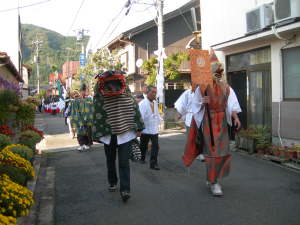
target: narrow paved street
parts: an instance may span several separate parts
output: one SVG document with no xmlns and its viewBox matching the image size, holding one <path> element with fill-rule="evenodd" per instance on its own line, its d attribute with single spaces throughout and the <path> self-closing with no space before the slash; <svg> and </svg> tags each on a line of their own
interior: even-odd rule
<svg viewBox="0 0 300 225">
<path fill-rule="evenodd" d="M 56 225 L 201 225 L 300 225 L 300 174 L 278 166 L 272 163 L 250 156 L 239 153 L 233 152 L 232 174 L 222 182 L 225 196 L 221 198 L 212 197 L 205 184 L 205 168 L 203 163 L 196 161 L 189 171 L 182 165 L 181 158 L 186 136 L 182 134 L 160 136 L 160 144 L 159 163 L 162 170 L 158 171 L 150 170 L 148 166 L 135 163 L 131 163 L 132 198 L 125 205 L 121 200 L 118 192 L 112 193 L 108 192 L 107 187 L 105 159 L 102 145 L 94 146 L 92 151 L 81 153 L 74 151 L 69 151 L 54 153 L 45 153 L 43 162 L 41 166 L 42 169 L 53 168 L 55 172 L 55 189 L 54 220 Z M 67 140 L 66 128 L 62 117 L 46 115 L 46 133 L 50 135 L 64 135 Z"/>
</svg>

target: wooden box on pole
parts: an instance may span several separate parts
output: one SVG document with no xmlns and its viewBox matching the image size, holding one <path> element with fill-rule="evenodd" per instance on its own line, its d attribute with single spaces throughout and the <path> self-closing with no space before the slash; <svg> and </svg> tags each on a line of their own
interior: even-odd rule
<svg viewBox="0 0 300 225">
<path fill-rule="evenodd" d="M 210 58 L 209 51 L 207 50 L 194 49 L 190 49 L 189 51 L 190 55 L 191 69 L 191 80 L 193 85 L 199 85 L 202 93 L 202 96 L 204 96 L 204 92 L 206 88 L 208 85 L 212 86 L 213 82 L 211 74 Z"/>
</svg>

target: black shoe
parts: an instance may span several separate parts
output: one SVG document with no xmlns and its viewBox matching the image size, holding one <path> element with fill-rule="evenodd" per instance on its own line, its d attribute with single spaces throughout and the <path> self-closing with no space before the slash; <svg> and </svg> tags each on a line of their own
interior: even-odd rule
<svg viewBox="0 0 300 225">
<path fill-rule="evenodd" d="M 127 200 L 131 197 L 129 192 L 127 191 L 124 191 L 120 192 L 121 197 L 123 201 L 123 202 L 127 202 Z"/>
<path fill-rule="evenodd" d="M 156 165 L 154 166 L 150 166 L 150 169 L 155 170 L 160 170 L 160 168 Z"/>
<path fill-rule="evenodd" d="M 117 185 L 110 185 L 108 189 L 110 193 L 111 192 L 115 192 L 117 189 Z"/>
</svg>

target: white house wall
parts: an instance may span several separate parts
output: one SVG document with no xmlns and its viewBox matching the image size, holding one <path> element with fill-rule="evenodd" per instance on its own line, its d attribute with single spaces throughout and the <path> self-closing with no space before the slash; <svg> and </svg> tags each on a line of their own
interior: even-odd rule
<svg viewBox="0 0 300 225">
<path fill-rule="evenodd" d="M 213 45 L 237 38 L 245 35 L 246 31 L 246 12 L 262 4 L 272 2 L 269 0 L 200 0 L 201 16 L 202 42 L 203 49 L 209 49 Z"/>
<path fill-rule="evenodd" d="M 2 52 L 6 52 L 15 66 L 17 70 L 19 70 L 18 65 L 19 67 L 19 58 L 18 53 L 19 49 L 18 40 L 18 14 L 17 10 L 11 10 L 13 11 L 1 12 L 0 15 L 1 26 L 0 45 L 0 51 Z M 7 1 L 4 2 L 6 3 L 1 5 L 4 6 L 4 5 L 9 8 L 9 5 Z"/>
<path fill-rule="evenodd" d="M 128 63 L 127 74 L 131 74 L 135 73 L 135 45 L 133 44 L 130 44 L 126 45 L 122 50 L 121 48 L 118 52 L 118 55 L 121 56 L 122 54 L 126 54 L 127 52 L 128 56 Z"/>
</svg>

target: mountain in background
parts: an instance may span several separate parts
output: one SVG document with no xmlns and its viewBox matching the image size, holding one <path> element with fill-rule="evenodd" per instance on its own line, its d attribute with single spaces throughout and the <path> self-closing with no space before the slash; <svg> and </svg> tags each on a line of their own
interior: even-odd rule
<svg viewBox="0 0 300 225">
<path fill-rule="evenodd" d="M 64 36 L 54 31 L 44 28 L 30 24 L 22 24 L 21 28 L 22 32 L 22 42 L 21 46 L 23 55 L 23 63 L 32 67 L 33 71 L 30 78 L 30 85 L 37 85 L 36 65 L 33 61 L 36 54 L 36 49 L 32 43 L 37 40 L 37 38 L 43 42 L 40 47 L 39 55 L 40 61 L 39 65 L 40 83 L 42 85 L 48 84 L 48 78 L 49 74 L 58 71 L 58 73 L 62 73 L 62 66 L 67 60 L 69 53 L 69 61 L 79 61 L 79 55 L 81 51 L 81 46 L 76 40 L 76 36 Z M 89 38 L 87 35 L 84 39 L 85 47 L 87 43 Z M 71 49 L 68 54 L 68 48 Z"/>
</svg>

